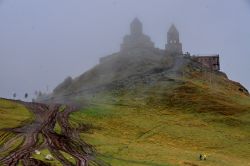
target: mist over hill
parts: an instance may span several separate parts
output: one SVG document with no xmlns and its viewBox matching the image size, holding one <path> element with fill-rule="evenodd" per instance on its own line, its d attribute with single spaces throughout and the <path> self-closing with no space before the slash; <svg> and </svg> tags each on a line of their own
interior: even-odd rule
<svg viewBox="0 0 250 166">
<path fill-rule="evenodd" d="M 220 71 L 212 71 L 203 67 L 190 56 L 167 54 L 165 51 L 157 49 L 148 49 L 136 48 L 131 50 L 113 54 L 102 59 L 98 65 L 74 79 L 68 78 L 54 89 L 54 93 L 39 100 L 47 102 L 78 103 L 101 103 L 99 102 L 115 104 L 119 103 L 132 104 L 126 100 L 133 101 L 139 100 L 143 101 L 146 105 L 172 107 L 180 107 L 184 109 L 194 109 L 198 111 L 217 111 L 223 113 L 226 109 L 226 113 L 241 112 L 247 109 L 243 107 L 238 107 L 239 103 L 235 103 L 227 94 L 233 94 L 233 96 L 248 96 L 248 91 L 239 83 L 232 81 L 227 78 L 226 74 Z M 135 101 L 132 105 L 136 105 Z"/>
<path fill-rule="evenodd" d="M 166 49 L 161 49 L 155 48 L 149 37 L 143 33 L 143 27 L 141 22 L 137 18 L 130 24 L 130 34 L 125 36 L 119 52 L 106 56 L 100 59 L 100 63 L 88 71 L 75 78 L 68 77 L 60 84 L 55 88 L 52 94 L 40 96 L 37 100 L 44 102 L 75 103 L 99 103 L 101 102 L 113 104 L 132 104 L 137 105 L 135 101 L 138 99 L 146 105 L 169 107 L 177 107 L 183 109 L 192 109 L 198 111 L 210 111 L 228 114 L 232 114 L 235 112 L 244 112 L 247 108 L 234 101 L 233 97 L 241 96 L 245 97 L 249 96 L 248 90 L 239 83 L 229 80 L 226 74 L 220 70 L 220 66 L 219 55 L 211 56 L 193 56 L 188 53 L 183 53 L 178 30 L 173 24 L 168 31 L 168 40 L 166 45 Z M 229 98 L 228 94 L 232 94 Z"/>
</svg>

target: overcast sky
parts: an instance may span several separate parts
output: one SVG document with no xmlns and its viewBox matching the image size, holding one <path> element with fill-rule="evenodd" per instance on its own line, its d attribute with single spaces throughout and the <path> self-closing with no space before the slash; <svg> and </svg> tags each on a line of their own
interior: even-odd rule
<svg viewBox="0 0 250 166">
<path fill-rule="evenodd" d="M 15 91 L 20 99 L 23 97 L 25 92 L 33 94 L 35 90 L 39 90 L 46 91 L 47 84 L 50 91 L 68 76 L 76 77 L 97 64 L 100 57 L 119 51 L 120 44 L 124 35 L 129 33 L 129 25 L 134 17 L 138 17 L 144 24 L 144 32 L 152 38 L 158 48 L 164 48 L 167 31 L 171 24 L 175 23 L 180 32 L 180 37 L 183 44 L 183 50 L 195 54 L 220 54 L 222 71 L 226 72 L 231 80 L 238 81 L 250 89 L 250 79 L 249 75 L 250 67 L 250 4 L 249 0 L 0 0 L 0 97 L 11 97 Z"/>
</svg>

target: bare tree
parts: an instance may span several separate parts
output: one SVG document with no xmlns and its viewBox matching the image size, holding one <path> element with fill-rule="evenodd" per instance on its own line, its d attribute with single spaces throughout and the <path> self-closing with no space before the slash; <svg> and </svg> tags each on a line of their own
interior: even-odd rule
<svg viewBox="0 0 250 166">
<path fill-rule="evenodd" d="M 13 93 L 13 99 L 15 99 L 17 95 L 15 94 L 17 93 Z"/>
<path fill-rule="evenodd" d="M 25 99 L 29 98 L 28 97 L 28 93 L 25 93 Z"/>
</svg>

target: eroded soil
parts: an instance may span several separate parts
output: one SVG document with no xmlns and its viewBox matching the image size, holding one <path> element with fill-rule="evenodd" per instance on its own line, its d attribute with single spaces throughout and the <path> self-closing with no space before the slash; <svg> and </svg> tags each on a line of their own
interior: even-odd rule
<svg viewBox="0 0 250 166">
<path fill-rule="evenodd" d="M 22 165 L 27 166 L 51 165 L 49 163 L 31 157 L 35 150 L 44 148 L 48 149 L 55 159 L 59 161 L 62 165 L 67 166 L 75 165 L 79 166 L 96 165 L 106 165 L 105 163 L 97 159 L 96 157 L 94 148 L 80 139 L 79 134 L 77 129 L 72 127 L 68 121 L 68 115 L 78 109 L 74 106 L 63 106 L 59 104 L 51 104 L 49 105 L 37 103 L 25 103 L 21 102 L 35 115 L 34 121 L 30 124 L 28 124 L 18 128 L 4 129 L 8 132 L 15 133 L 15 136 L 11 139 L 4 143 L 4 145 L 0 147 L 0 153 L 7 151 L 10 146 L 14 143 L 17 138 L 23 138 L 23 141 L 13 150 L 0 159 L 0 164 L 8 166 L 15 166 L 21 163 Z M 61 152 L 64 152 L 72 156 L 75 160 L 75 164 L 69 161 Z M 54 131 L 56 123 L 60 126 L 60 133 Z M 85 129 L 81 129 L 81 133 Z"/>
</svg>

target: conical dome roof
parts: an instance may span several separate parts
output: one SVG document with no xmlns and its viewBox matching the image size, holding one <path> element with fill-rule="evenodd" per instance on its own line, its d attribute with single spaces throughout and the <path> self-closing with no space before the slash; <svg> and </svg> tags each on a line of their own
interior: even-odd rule
<svg viewBox="0 0 250 166">
<path fill-rule="evenodd" d="M 142 25 L 142 22 L 136 17 L 132 22 L 131 24 L 136 25 Z"/>
<path fill-rule="evenodd" d="M 173 24 L 172 24 L 168 32 L 169 33 L 179 33 L 175 25 Z"/>
<path fill-rule="evenodd" d="M 131 34 L 142 34 L 143 32 L 143 26 L 141 21 L 137 18 L 136 18 L 132 21 L 131 26 Z"/>
</svg>

